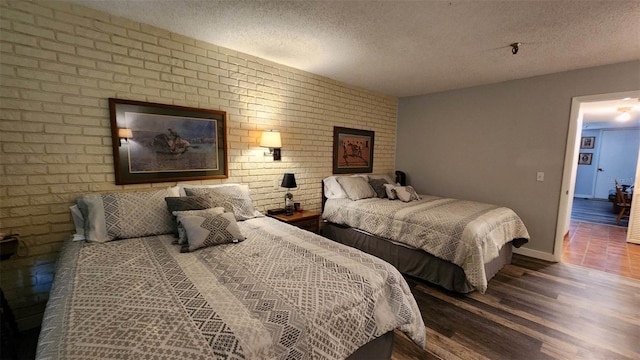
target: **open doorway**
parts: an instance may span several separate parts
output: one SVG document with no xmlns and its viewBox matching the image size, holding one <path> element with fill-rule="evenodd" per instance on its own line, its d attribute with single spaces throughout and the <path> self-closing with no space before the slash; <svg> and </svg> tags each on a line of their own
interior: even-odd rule
<svg viewBox="0 0 640 360">
<path fill-rule="evenodd" d="M 554 256 L 556 261 L 564 261 L 611 272 L 621 271 L 620 275 L 631 275 L 628 257 L 615 255 L 626 252 L 627 227 L 600 225 L 596 218 L 589 221 L 574 221 L 573 210 L 580 207 L 584 210 L 584 201 L 594 201 L 605 213 L 613 215 L 614 203 L 609 201 L 610 192 L 614 191 L 614 180 L 631 184 L 635 183 L 638 150 L 640 142 L 640 91 L 579 97 L 573 99 L 566 153 Z M 622 113 L 629 113 L 629 119 L 623 122 L 615 121 Z M 613 259 L 625 260 L 627 264 L 608 264 Z M 614 226 L 616 217 L 609 216 Z M 572 245 L 578 253 L 572 253 Z M 588 257 L 593 254 L 593 260 Z"/>
<path fill-rule="evenodd" d="M 637 102 L 636 98 L 627 100 L 594 102 L 580 104 L 583 115 L 583 123 L 580 139 L 580 145 L 571 218 L 572 221 L 577 221 L 627 227 L 628 223 L 627 219 L 619 220 L 618 215 L 621 209 L 617 204 L 618 200 L 615 188 L 616 181 L 620 184 L 625 196 L 629 198 L 629 204 L 632 199 L 640 142 L 640 118 L 623 121 L 616 120 L 620 115 L 614 113 L 610 114 L 599 109 L 607 107 L 627 109 L 633 107 L 629 104 Z"/>
</svg>

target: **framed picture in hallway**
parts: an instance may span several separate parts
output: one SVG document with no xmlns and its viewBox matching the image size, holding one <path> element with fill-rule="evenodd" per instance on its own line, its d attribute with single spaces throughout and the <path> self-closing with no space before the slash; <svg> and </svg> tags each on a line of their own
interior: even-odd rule
<svg viewBox="0 0 640 360">
<path fill-rule="evenodd" d="M 595 137 L 582 137 L 581 140 L 581 148 L 584 149 L 593 149 L 595 144 Z"/>
<path fill-rule="evenodd" d="M 592 161 L 592 153 L 580 153 L 579 156 L 578 164 L 581 165 L 591 165 Z"/>
<path fill-rule="evenodd" d="M 333 162 L 333 174 L 356 173 L 368 173 L 372 172 L 373 166 L 373 154 L 375 131 L 370 131 L 346 128 L 342 127 L 334 127 Z"/>
</svg>

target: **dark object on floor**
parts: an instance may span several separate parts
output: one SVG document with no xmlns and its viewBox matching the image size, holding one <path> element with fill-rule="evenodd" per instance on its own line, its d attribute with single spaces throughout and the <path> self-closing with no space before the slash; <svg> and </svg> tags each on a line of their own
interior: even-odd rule
<svg viewBox="0 0 640 360">
<path fill-rule="evenodd" d="M 1 340 L 0 349 L 0 355 L 1 359 L 18 359 L 17 346 L 16 346 L 19 336 L 19 332 L 14 315 L 6 300 L 2 289 L 0 289 L 0 324 L 1 322 L 0 335 Z"/>
</svg>

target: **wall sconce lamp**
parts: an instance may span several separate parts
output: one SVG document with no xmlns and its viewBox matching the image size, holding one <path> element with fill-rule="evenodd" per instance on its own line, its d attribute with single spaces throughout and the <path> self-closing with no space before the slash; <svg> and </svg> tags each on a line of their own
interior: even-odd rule
<svg viewBox="0 0 640 360">
<path fill-rule="evenodd" d="M 124 142 L 128 142 L 128 139 L 133 137 L 132 130 L 127 128 L 119 128 L 118 130 L 119 146 L 121 146 L 123 138 L 126 141 Z"/>
<path fill-rule="evenodd" d="M 260 147 L 264 147 L 269 148 L 269 153 L 265 152 L 265 156 L 269 156 L 273 155 L 274 162 L 281 160 L 281 139 L 279 131 L 275 130 L 266 130 L 262 132 L 262 134 L 260 143 Z"/>
</svg>

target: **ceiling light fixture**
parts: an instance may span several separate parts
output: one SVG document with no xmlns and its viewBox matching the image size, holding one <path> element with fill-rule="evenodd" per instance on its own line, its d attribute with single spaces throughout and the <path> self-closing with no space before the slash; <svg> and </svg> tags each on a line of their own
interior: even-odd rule
<svg viewBox="0 0 640 360">
<path fill-rule="evenodd" d="M 519 49 L 519 48 L 522 44 L 520 42 L 516 42 L 509 45 L 512 47 L 512 54 L 514 55 L 518 53 Z"/>
<path fill-rule="evenodd" d="M 620 107 L 616 110 L 621 113 L 621 114 L 616 117 L 616 120 L 621 122 L 625 122 L 630 120 L 631 117 L 630 112 L 632 108 L 630 107 Z"/>
</svg>

